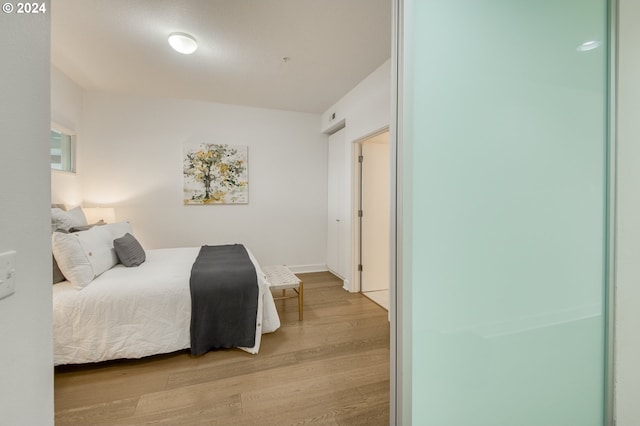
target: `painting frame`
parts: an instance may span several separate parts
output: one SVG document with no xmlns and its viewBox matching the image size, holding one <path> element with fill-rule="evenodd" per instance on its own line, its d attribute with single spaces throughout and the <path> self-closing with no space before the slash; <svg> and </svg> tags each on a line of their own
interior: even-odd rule
<svg viewBox="0 0 640 426">
<path fill-rule="evenodd" d="M 183 205 L 190 205 L 247 204 L 249 200 L 248 161 L 248 146 L 211 143 L 183 143 Z"/>
</svg>

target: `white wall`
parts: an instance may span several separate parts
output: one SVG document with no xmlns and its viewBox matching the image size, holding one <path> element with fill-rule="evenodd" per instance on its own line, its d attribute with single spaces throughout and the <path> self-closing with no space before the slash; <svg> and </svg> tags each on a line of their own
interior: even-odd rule
<svg viewBox="0 0 640 426">
<path fill-rule="evenodd" d="M 344 119 L 347 130 L 347 139 L 352 141 L 363 137 L 379 129 L 389 126 L 391 111 L 391 67 L 389 59 L 355 87 L 334 105 L 322 114 L 321 123 L 321 130 L 326 131 L 333 123 Z M 335 119 L 330 118 L 335 113 Z"/>
<path fill-rule="evenodd" d="M 56 68 L 51 65 L 51 122 L 63 127 L 76 134 L 76 144 L 82 144 L 82 131 L 81 124 L 83 91 L 76 83 Z M 78 205 L 82 202 L 78 174 L 51 170 L 51 199 L 53 203 L 63 203 L 70 207 Z"/>
<path fill-rule="evenodd" d="M 618 426 L 634 426 L 640 424 L 640 405 L 638 399 L 640 392 L 640 211 L 640 125 L 638 118 L 640 114 L 640 55 L 637 44 L 640 39 L 640 3 L 632 0 L 619 0 L 619 45 L 618 78 L 617 198 L 616 289 L 616 413 Z"/>
<path fill-rule="evenodd" d="M 0 301 L 0 423 L 7 426 L 53 425 L 53 372 L 51 278 L 49 191 L 50 183 L 48 141 L 49 135 L 49 14 L 23 15 L 0 13 L 0 127 L 2 131 L 0 181 L 0 252 L 16 250 L 15 294 Z"/>
<path fill-rule="evenodd" d="M 346 172 L 352 176 L 350 194 L 357 194 L 357 180 L 355 174 L 356 167 L 355 163 L 356 151 L 354 143 L 372 134 L 388 127 L 391 119 L 391 69 L 390 60 L 388 60 L 356 86 L 340 100 L 323 114 L 321 120 L 321 130 L 325 132 L 331 131 L 335 124 L 344 120 L 346 143 L 352 145 L 352 158 L 349 164 L 351 168 Z M 358 291 L 358 284 L 353 279 L 357 273 L 357 253 L 353 249 L 346 261 L 350 266 L 345 279 L 345 288 L 349 291 Z M 357 221 L 355 201 L 352 196 L 352 204 L 349 209 L 353 214 L 347 230 L 352 235 L 352 246 L 355 250 L 356 230 L 354 225 Z"/>
<path fill-rule="evenodd" d="M 262 264 L 285 264 L 297 266 L 299 270 L 326 269 L 326 155 L 326 137 L 318 129 L 319 115 L 183 100 L 134 96 L 96 92 L 85 92 L 83 103 L 82 143 L 78 145 L 78 166 L 84 203 L 116 206 L 116 219 L 130 221 L 136 235 L 146 248 L 193 246 L 208 244 L 245 243 Z M 248 146 L 249 178 L 249 203 L 245 205 L 184 206 L 182 199 L 182 169 L 183 147 L 185 143 L 215 143 Z"/>
</svg>

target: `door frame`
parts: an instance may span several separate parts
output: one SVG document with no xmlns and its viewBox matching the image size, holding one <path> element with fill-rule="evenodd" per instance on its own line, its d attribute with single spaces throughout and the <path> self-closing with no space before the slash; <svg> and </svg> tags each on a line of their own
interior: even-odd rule
<svg viewBox="0 0 640 426">
<path fill-rule="evenodd" d="M 607 192 L 605 217 L 607 234 L 606 249 L 606 261 L 604 307 L 605 334 L 604 339 L 605 348 L 604 395 L 604 426 L 614 426 L 616 422 L 615 401 L 616 396 L 615 381 L 616 374 L 615 355 L 615 346 L 616 312 L 615 308 L 616 290 L 616 263 L 617 229 L 616 217 L 617 193 L 617 96 L 618 86 L 617 82 L 618 34 L 618 19 L 619 7 L 618 0 L 608 0 L 607 18 L 608 32 L 607 58 L 608 64 L 608 100 L 607 111 L 608 127 L 607 131 L 608 145 L 608 150 L 605 155 L 606 159 L 605 169 L 607 184 Z"/>
<path fill-rule="evenodd" d="M 357 141 L 356 173 L 357 177 L 356 192 L 356 198 L 357 204 L 355 205 L 357 226 L 356 226 L 358 234 L 355 240 L 357 247 L 355 251 L 358 256 L 356 265 L 364 265 L 363 260 L 363 249 L 362 245 L 363 237 L 363 218 L 359 212 L 364 209 L 364 194 L 363 190 L 364 162 L 359 159 L 363 157 L 364 145 L 380 135 L 387 134 L 387 162 L 391 165 L 391 150 L 390 131 L 388 126 L 386 130 L 382 129 L 371 135 Z M 388 232 L 390 232 L 392 226 L 391 219 L 392 202 L 391 189 L 391 167 L 389 169 L 389 194 L 387 202 L 387 207 L 389 214 Z M 358 268 L 358 291 L 363 293 L 362 284 L 362 279 L 363 271 Z M 390 272 L 387 275 L 387 289 L 389 289 L 391 281 Z M 390 250 L 387 255 L 387 261 L 391 255 Z"/>
<path fill-rule="evenodd" d="M 352 277 L 351 292 L 361 292 L 361 273 L 358 269 L 358 265 L 361 264 L 362 258 L 361 245 L 362 241 L 361 222 L 358 213 L 362 205 L 362 195 L 361 191 L 362 183 L 362 170 L 359 158 L 362 152 L 362 144 L 368 140 L 389 131 L 390 160 L 393 160 L 392 136 L 390 126 L 384 126 L 371 132 L 352 141 L 351 145 L 352 149 L 351 161 L 352 165 L 352 181 L 351 202 L 352 210 L 351 214 L 352 220 L 352 236 L 351 240 L 352 252 Z M 395 204 L 393 201 L 393 181 L 390 188 L 390 226 L 392 229 L 395 225 L 393 221 L 393 212 L 395 208 Z M 390 293 L 394 282 L 390 271 L 389 284 Z M 393 163 L 390 172 L 390 177 L 393 178 L 395 173 Z M 390 258 L 394 256 L 393 246 L 389 248 Z M 393 243 L 394 234 L 390 233 L 390 243 Z"/>
</svg>

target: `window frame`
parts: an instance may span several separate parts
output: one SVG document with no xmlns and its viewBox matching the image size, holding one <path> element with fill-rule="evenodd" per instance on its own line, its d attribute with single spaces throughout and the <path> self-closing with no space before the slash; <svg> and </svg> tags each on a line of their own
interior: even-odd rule
<svg viewBox="0 0 640 426">
<path fill-rule="evenodd" d="M 69 169 L 63 168 L 54 168 L 53 166 L 54 162 L 50 161 L 50 165 L 51 171 L 74 174 L 76 173 L 76 140 L 77 136 L 76 132 L 58 124 L 54 122 L 51 122 L 50 131 L 69 137 L 70 141 L 68 153 L 69 161 Z M 50 157 L 51 159 L 52 141 L 51 133 L 50 132 L 49 146 Z M 65 160 L 61 163 L 65 164 Z"/>
</svg>

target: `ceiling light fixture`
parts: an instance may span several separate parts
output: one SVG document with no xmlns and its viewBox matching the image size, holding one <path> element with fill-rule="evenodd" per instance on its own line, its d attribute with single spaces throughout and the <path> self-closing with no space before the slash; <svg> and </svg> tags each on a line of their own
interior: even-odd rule
<svg viewBox="0 0 640 426">
<path fill-rule="evenodd" d="M 184 33 L 173 33 L 168 36 L 168 41 L 172 48 L 178 52 L 184 54 L 190 54 L 196 51 L 198 46 L 196 41 L 194 37 L 188 34 Z"/>
<path fill-rule="evenodd" d="M 598 48 L 601 44 L 601 42 L 594 40 L 589 41 L 585 42 L 578 46 L 576 50 L 580 52 L 584 52 L 592 50 Z"/>
</svg>

